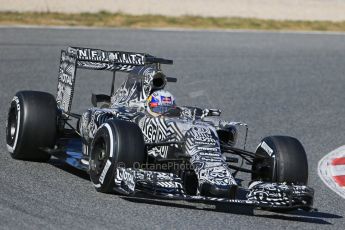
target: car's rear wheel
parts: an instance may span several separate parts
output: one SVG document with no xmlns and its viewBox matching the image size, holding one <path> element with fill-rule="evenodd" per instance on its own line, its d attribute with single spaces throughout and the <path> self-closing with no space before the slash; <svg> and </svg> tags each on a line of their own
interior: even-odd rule
<svg viewBox="0 0 345 230">
<path fill-rule="evenodd" d="M 306 153 L 301 143 L 296 138 L 285 136 L 271 136 L 263 139 L 256 150 L 256 157 L 252 166 L 253 171 L 258 172 L 252 174 L 252 180 L 258 180 L 270 182 L 278 182 L 283 183 L 283 182 L 301 185 L 306 185 L 308 180 L 308 165 Z"/>
<path fill-rule="evenodd" d="M 50 159 L 50 155 L 41 150 L 44 148 L 53 148 L 56 140 L 57 108 L 55 98 L 49 93 L 34 91 L 19 91 L 15 96 L 12 101 L 9 109 L 6 130 L 6 136 L 7 148 L 13 158 L 16 159 L 38 161 L 46 161 Z"/>
<path fill-rule="evenodd" d="M 90 177 L 97 191 L 105 193 L 113 193 L 115 184 L 114 179 L 117 167 L 121 167 L 130 168 L 135 167 L 141 164 L 145 161 L 145 146 L 142 132 L 138 125 L 132 122 L 112 119 L 102 125 L 97 131 L 91 144 L 90 157 Z"/>
</svg>

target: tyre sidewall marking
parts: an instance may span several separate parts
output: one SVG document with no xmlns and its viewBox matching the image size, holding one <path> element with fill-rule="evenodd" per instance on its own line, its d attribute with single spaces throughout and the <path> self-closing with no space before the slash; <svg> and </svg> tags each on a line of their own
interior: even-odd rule
<svg viewBox="0 0 345 230">
<path fill-rule="evenodd" d="M 265 141 L 262 141 L 257 148 L 257 149 L 260 148 L 264 150 L 270 157 L 274 157 L 275 156 L 274 151 Z"/>
<path fill-rule="evenodd" d="M 279 154 L 277 154 L 276 148 L 274 144 L 271 140 L 268 139 L 268 143 L 270 144 L 267 144 L 267 138 L 264 138 L 258 146 L 256 150 L 256 153 L 260 147 L 273 161 L 272 178 L 274 181 L 278 179 L 277 172 L 279 170 L 276 168 L 280 166 L 278 164 L 279 160 Z"/>
<path fill-rule="evenodd" d="M 112 129 L 108 123 L 105 123 L 104 126 L 105 127 L 107 128 L 109 134 L 110 142 L 110 147 L 109 158 L 112 158 L 113 156 L 114 145 L 113 140 L 114 142 L 114 137 Z M 101 128 L 103 126 L 102 124 Z"/>
<path fill-rule="evenodd" d="M 107 130 L 109 135 L 110 150 L 109 154 L 109 158 L 112 158 L 113 156 L 114 145 L 113 141 L 114 139 L 114 135 L 111 127 L 108 123 L 104 123 L 97 129 L 99 130 L 103 128 L 104 126 Z M 94 185 L 94 187 L 99 188 L 101 187 L 101 184 L 103 184 L 108 172 L 111 165 L 112 164 L 110 160 L 108 159 L 104 168 L 99 178 L 99 180 L 100 184 L 97 184 L 93 183 Z"/>
<path fill-rule="evenodd" d="M 15 151 L 18 139 L 20 123 L 21 119 L 21 115 L 20 102 L 18 97 L 16 96 L 15 95 L 11 103 L 14 102 L 16 103 L 17 115 L 17 123 L 15 139 L 13 143 L 13 146 L 11 146 L 7 144 L 7 148 L 10 153 L 13 153 Z"/>
<path fill-rule="evenodd" d="M 111 165 L 111 161 L 108 159 L 99 178 L 99 181 L 102 185 L 104 181 L 104 180 Z"/>
</svg>

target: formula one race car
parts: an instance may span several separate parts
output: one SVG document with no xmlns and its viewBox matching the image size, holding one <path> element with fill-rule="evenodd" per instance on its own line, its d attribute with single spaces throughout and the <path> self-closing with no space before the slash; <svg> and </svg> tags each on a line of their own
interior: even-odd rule
<svg viewBox="0 0 345 230">
<path fill-rule="evenodd" d="M 224 121 L 219 118 L 221 111 L 217 109 L 204 109 L 188 106 L 177 106 L 173 96 L 163 89 L 167 82 L 177 82 L 176 78 L 166 77 L 161 68 L 161 64 L 173 64 L 172 60 L 155 57 L 147 54 L 116 51 L 105 51 L 97 49 L 71 47 L 61 52 L 61 56 L 56 97 L 44 92 L 32 91 L 20 91 L 14 96 L 9 109 L 6 133 L 7 148 L 14 159 L 42 161 L 48 161 L 52 155 L 74 167 L 88 172 L 96 190 L 105 193 L 117 193 L 132 196 L 144 193 L 161 198 L 186 200 L 190 201 L 249 205 L 270 210 L 312 209 L 314 190 L 306 185 L 308 178 L 308 165 L 305 150 L 297 139 L 286 136 L 272 136 L 264 138 L 259 144 L 255 152 L 251 152 L 237 146 L 239 142 L 239 130 L 243 130 L 245 144 L 248 129 L 245 123 Z M 93 94 L 91 100 L 93 107 L 81 114 L 71 112 L 77 68 L 100 70 L 107 70 L 113 72 L 113 78 L 110 95 Z M 115 73 L 119 71 L 130 73 L 119 89 L 115 90 Z M 239 171 L 251 174 L 251 180 L 246 188 L 241 185 L 242 180 L 235 177 Z M 244 162 L 251 167 L 244 167 Z"/>
</svg>

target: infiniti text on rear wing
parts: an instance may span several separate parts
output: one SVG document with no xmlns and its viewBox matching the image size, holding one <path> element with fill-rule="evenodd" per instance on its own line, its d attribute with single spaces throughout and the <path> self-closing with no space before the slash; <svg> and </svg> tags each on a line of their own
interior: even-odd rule
<svg viewBox="0 0 345 230">
<path fill-rule="evenodd" d="M 79 68 L 97 70 L 106 70 L 113 71 L 130 72 L 137 66 L 142 66 L 155 63 L 166 64 L 172 64 L 172 60 L 157 58 L 148 54 L 119 51 L 106 51 L 98 49 L 74 47 L 68 47 L 67 50 L 62 50 L 61 53 L 58 81 L 57 94 L 56 99 L 58 108 L 60 108 L 63 112 L 68 113 L 70 112 L 74 92 L 74 88 L 76 76 L 76 70 Z"/>
</svg>

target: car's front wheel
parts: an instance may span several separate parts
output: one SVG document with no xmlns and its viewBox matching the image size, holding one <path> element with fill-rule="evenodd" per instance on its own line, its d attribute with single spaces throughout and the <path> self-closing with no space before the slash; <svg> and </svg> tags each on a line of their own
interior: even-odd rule
<svg viewBox="0 0 345 230">
<path fill-rule="evenodd" d="M 115 184 L 114 178 L 117 167 L 132 168 L 141 165 L 145 160 L 145 148 L 143 136 L 141 129 L 135 123 L 121 120 L 111 119 L 102 125 L 97 131 L 91 144 L 90 159 L 89 163 L 90 165 L 90 177 L 93 184 L 97 191 L 105 193 L 113 193 Z"/>
<path fill-rule="evenodd" d="M 308 180 L 308 165 L 306 153 L 301 143 L 295 138 L 287 136 L 270 136 L 263 139 L 260 143 L 256 151 L 256 157 L 253 162 L 252 169 L 255 173 L 252 174 L 252 180 L 255 181 L 259 180 L 263 181 L 295 184 L 302 185 L 306 185 Z"/>
</svg>

